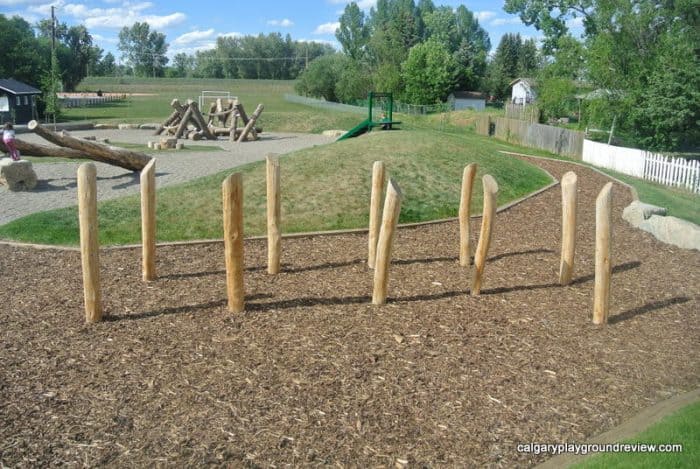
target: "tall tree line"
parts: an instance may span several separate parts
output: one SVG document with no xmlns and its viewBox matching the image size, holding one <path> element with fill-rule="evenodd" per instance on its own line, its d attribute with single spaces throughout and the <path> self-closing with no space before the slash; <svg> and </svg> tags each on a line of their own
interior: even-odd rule
<svg viewBox="0 0 700 469">
<path fill-rule="evenodd" d="M 301 93 L 346 101 L 364 98 L 370 89 L 392 92 L 405 101 L 420 104 L 432 104 L 443 100 L 456 88 L 474 90 L 484 88 L 488 53 L 491 47 L 489 37 L 472 12 L 462 5 L 455 9 L 436 5 L 430 0 L 378 0 L 376 5 L 366 15 L 354 1 L 345 6 L 336 35 L 344 53 L 317 59 L 301 77 L 297 89 Z"/>
</svg>

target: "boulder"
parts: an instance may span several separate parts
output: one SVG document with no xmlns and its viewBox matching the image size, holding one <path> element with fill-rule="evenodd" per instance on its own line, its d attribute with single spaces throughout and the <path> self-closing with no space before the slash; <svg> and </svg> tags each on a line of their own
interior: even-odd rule
<svg viewBox="0 0 700 469">
<path fill-rule="evenodd" d="M 32 166 L 31 162 L 25 160 L 13 161 L 8 158 L 3 158 L 0 162 L 0 184 L 5 185 L 12 191 L 22 191 L 31 190 L 37 186 L 37 176 Z"/>
<path fill-rule="evenodd" d="M 139 127 L 134 124 L 122 123 L 118 125 L 118 129 L 121 130 L 125 130 L 134 129 Z"/>
<path fill-rule="evenodd" d="M 674 245 L 686 249 L 691 249 L 700 250 L 700 226 L 688 221 L 677 218 L 678 217 L 653 215 L 640 224 L 639 228 L 650 233 L 659 240 L 665 243 Z"/>
<path fill-rule="evenodd" d="M 666 208 L 644 203 L 639 201 L 633 201 L 630 205 L 625 208 L 622 215 L 623 219 L 627 221 L 634 226 L 639 226 L 643 221 L 648 219 L 653 215 L 665 216 L 667 212 Z"/>
<path fill-rule="evenodd" d="M 159 124 L 151 123 L 146 123 L 138 126 L 139 129 L 144 130 L 156 130 L 159 126 Z"/>
<path fill-rule="evenodd" d="M 346 131 L 342 130 L 326 130 L 321 133 L 325 136 L 332 137 L 334 138 L 339 137 L 346 133 Z"/>
</svg>

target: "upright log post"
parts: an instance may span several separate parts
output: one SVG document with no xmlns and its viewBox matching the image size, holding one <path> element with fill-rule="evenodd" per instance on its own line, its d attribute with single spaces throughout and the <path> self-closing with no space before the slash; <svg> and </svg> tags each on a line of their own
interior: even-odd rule
<svg viewBox="0 0 700 469">
<path fill-rule="evenodd" d="M 223 210 L 224 238 L 228 305 L 229 311 L 236 313 L 244 311 L 244 287 L 243 274 L 244 268 L 243 245 L 243 189 L 241 173 L 234 173 L 226 178 L 222 184 Z"/>
<path fill-rule="evenodd" d="M 471 289 L 471 295 L 476 296 L 480 294 L 484 269 L 487 256 L 492 236 L 494 222 L 496 213 L 498 185 L 493 177 L 489 175 L 485 175 L 482 179 L 483 189 L 483 213 L 479 240 L 475 255 L 475 268 L 473 273 Z"/>
<path fill-rule="evenodd" d="M 562 241 L 559 278 L 560 285 L 566 285 L 570 284 L 573 276 L 575 255 L 576 237 L 577 201 L 577 176 L 574 172 L 570 171 L 565 173 L 561 180 L 562 200 Z"/>
<path fill-rule="evenodd" d="M 232 122 L 229 133 L 229 141 L 231 142 L 235 142 L 236 140 L 236 135 L 238 120 L 239 118 L 238 114 L 232 113 Z"/>
<path fill-rule="evenodd" d="M 82 265 L 85 309 L 85 317 L 87 324 L 101 321 L 102 313 L 99 261 L 99 249 L 97 207 L 96 168 L 94 163 L 84 163 L 79 166 L 77 175 L 79 215 L 81 261 Z"/>
<path fill-rule="evenodd" d="M 477 165 L 474 163 L 467 165 L 464 169 L 461 190 L 459 213 L 460 239 L 459 264 L 464 267 L 469 266 L 472 249 L 471 242 L 470 219 L 470 209 L 472 197 L 474 181 L 477 169 Z"/>
<path fill-rule="evenodd" d="M 200 129 L 205 138 L 212 140 L 216 140 L 216 136 L 212 134 L 199 109 L 198 103 L 193 101 L 188 100 L 189 106 L 191 110 L 192 114 L 192 119 Z"/>
<path fill-rule="evenodd" d="M 267 186 L 267 225 L 268 247 L 268 274 L 279 274 L 280 268 L 281 226 L 280 228 L 281 208 L 280 185 L 280 166 L 279 157 L 275 155 L 266 155 L 266 162 Z"/>
<path fill-rule="evenodd" d="M 368 245 L 368 267 L 373 269 L 375 266 L 378 238 L 381 225 L 382 210 L 381 203 L 382 192 L 385 184 L 385 167 L 383 161 L 376 161 L 373 165 L 372 174 L 369 222 Z"/>
<path fill-rule="evenodd" d="M 262 112 L 264 108 L 263 104 L 259 104 L 252 115 L 250 117 L 237 141 L 239 143 L 243 142 L 251 131 L 255 132 L 254 131 L 255 122 Z"/>
<path fill-rule="evenodd" d="M 142 171 L 140 176 L 141 192 L 142 260 L 142 275 L 144 281 L 152 281 L 156 279 L 155 255 L 156 249 L 156 197 L 155 168 L 156 160 L 154 157 L 146 166 Z"/>
<path fill-rule="evenodd" d="M 399 217 L 401 207 L 402 193 L 399 187 L 393 179 L 390 178 L 385 199 L 381 228 L 377 244 L 377 250 L 374 277 L 373 292 L 372 302 L 376 305 L 382 305 L 386 303 L 389 277 L 389 267 L 391 259 L 391 253 L 395 232 Z"/>
<path fill-rule="evenodd" d="M 611 249 L 612 227 L 612 182 L 608 182 L 600 192 L 596 200 L 596 232 L 595 265 L 594 301 L 593 324 L 604 324 L 608 321 L 611 280 Z"/>
</svg>

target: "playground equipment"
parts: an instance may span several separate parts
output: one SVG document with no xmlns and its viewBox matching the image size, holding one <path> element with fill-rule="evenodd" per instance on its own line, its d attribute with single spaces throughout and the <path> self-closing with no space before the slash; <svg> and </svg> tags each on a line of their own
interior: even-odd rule
<svg viewBox="0 0 700 469">
<path fill-rule="evenodd" d="M 358 136 L 372 130 L 373 128 L 378 127 L 382 130 L 391 130 L 394 126 L 402 122 L 393 120 L 393 93 L 383 93 L 369 92 L 368 97 L 368 118 L 360 123 L 338 138 L 338 141 Z M 375 99 L 382 101 L 381 107 L 382 111 L 378 120 L 373 120 L 373 107 L 375 107 Z"/>
</svg>

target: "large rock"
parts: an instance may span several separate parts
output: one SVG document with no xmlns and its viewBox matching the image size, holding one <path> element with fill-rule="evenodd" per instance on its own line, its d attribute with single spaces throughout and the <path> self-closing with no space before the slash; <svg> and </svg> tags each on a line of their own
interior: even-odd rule
<svg viewBox="0 0 700 469">
<path fill-rule="evenodd" d="M 625 208 L 622 215 L 623 219 L 627 221 L 634 226 L 638 226 L 653 215 L 658 215 L 662 216 L 667 214 L 666 208 L 644 203 L 639 201 L 633 201 L 630 205 Z"/>
<path fill-rule="evenodd" d="M 651 217 L 640 224 L 639 228 L 650 233 L 660 241 L 686 249 L 693 249 L 700 250 L 700 226 L 685 220 L 670 216 L 664 216 L 652 215 Z"/>
<path fill-rule="evenodd" d="M 30 190 L 36 187 L 37 183 L 37 176 L 32 166 L 31 162 L 25 160 L 13 161 L 8 158 L 3 158 L 0 162 L 0 184 L 6 185 L 10 191 L 23 191 Z"/>
</svg>

